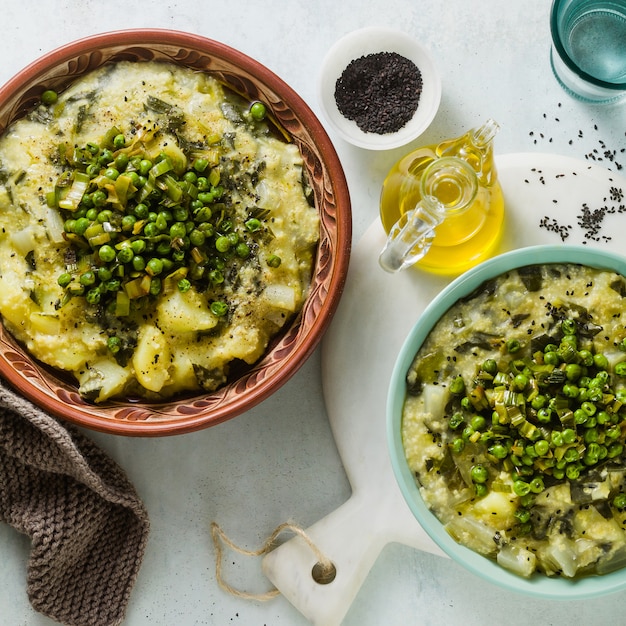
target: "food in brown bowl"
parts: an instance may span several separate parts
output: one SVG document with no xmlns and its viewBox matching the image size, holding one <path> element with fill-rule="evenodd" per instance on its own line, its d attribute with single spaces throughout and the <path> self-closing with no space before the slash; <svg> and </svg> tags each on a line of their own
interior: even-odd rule
<svg viewBox="0 0 626 626">
<path fill-rule="evenodd" d="M 309 356 L 329 323 L 342 290 L 350 248 L 351 220 L 348 192 L 336 153 L 318 121 L 301 99 L 275 75 L 252 59 L 219 43 L 183 32 L 139 30 L 104 34 L 79 41 L 46 55 L 0 89 L 0 312 L 2 316 L 0 370 L 25 395 L 52 412 L 89 427 L 117 433 L 151 435 L 190 431 L 223 421 L 255 405 L 287 380 Z"/>
</svg>

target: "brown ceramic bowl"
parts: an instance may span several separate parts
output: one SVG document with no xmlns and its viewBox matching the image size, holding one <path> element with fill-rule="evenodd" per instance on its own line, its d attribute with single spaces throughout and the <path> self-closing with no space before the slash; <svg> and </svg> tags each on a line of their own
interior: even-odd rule
<svg viewBox="0 0 626 626">
<path fill-rule="evenodd" d="M 91 429 L 124 435 L 155 436 L 189 432 L 217 424 L 244 412 L 268 397 L 289 379 L 313 352 L 330 322 L 342 292 L 347 271 L 351 242 L 351 206 L 346 181 L 336 152 L 322 125 L 304 101 L 276 75 L 255 60 L 221 43 L 188 33 L 166 30 L 138 29 L 99 34 L 74 42 L 50 52 L 24 69 L 0 88 L 0 134 L 11 123 L 33 107 L 45 89 L 61 90 L 84 74 L 105 64 L 122 60 L 163 60 L 210 73 L 226 85 L 250 99 L 264 101 L 277 121 L 299 147 L 307 169 L 321 219 L 320 236 L 310 293 L 300 314 L 269 347 L 263 358 L 243 375 L 214 392 L 160 403 L 121 401 L 96 406 L 82 399 L 75 385 L 62 375 L 41 365 L 0 326 L 0 374 L 25 396 L 54 415 Z"/>
</svg>

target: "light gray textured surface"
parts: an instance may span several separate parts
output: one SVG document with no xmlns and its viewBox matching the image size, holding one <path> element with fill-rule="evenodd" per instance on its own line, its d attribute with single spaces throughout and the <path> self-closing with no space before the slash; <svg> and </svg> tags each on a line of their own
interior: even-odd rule
<svg viewBox="0 0 626 626">
<path fill-rule="evenodd" d="M 45 51 L 92 33 L 131 27 L 162 27 L 199 33 L 237 48 L 261 61 L 287 82 L 319 113 L 315 92 L 318 69 L 327 49 L 344 33 L 372 24 L 399 28 L 420 39 L 431 51 L 442 73 L 443 95 L 440 110 L 428 132 L 411 146 L 384 152 L 370 152 L 352 147 L 330 133 L 344 166 L 352 197 L 355 243 L 377 216 L 379 190 L 388 168 L 410 148 L 455 135 L 493 116 L 502 126 L 495 145 L 499 154 L 534 151 L 585 158 L 604 141 L 611 150 L 626 150 L 626 106 L 602 108 L 578 103 L 563 93 L 550 73 L 549 60 L 548 0 L 451 0 L 378 0 L 365 3 L 354 0 L 206 2 L 183 0 L 162 3 L 83 0 L 2 0 L 1 83 Z M 143 440 L 93 434 L 94 439 L 126 469 L 148 507 L 153 528 L 144 564 L 133 592 L 126 621 L 131 626 L 183 624 L 297 626 L 308 622 L 282 597 L 261 604 L 226 595 L 216 584 L 214 555 L 208 526 L 216 520 L 232 539 L 250 550 L 258 547 L 277 525 L 290 519 L 307 528 L 349 499 L 351 490 L 334 443 L 323 400 L 319 350 L 277 394 L 245 415 L 203 432 L 171 438 Z M 345 626 L 408 626 L 479 625 L 502 620 L 514 626 L 527 624 L 626 623 L 622 609 L 624 593 L 597 600 L 563 603 L 530 600 L 516 594 L 494 591 L 450 561 L 393 543 L 382 552 L 344 620 Z M 32 611 L 24 591 L 28 540 L 0 524 L 0 626 L 44 626 L 53 623 Z M 269 587 L 257 560 L 227 553 L 223 571 L 231 584 L 250 592 L 262 592 Z"/>
</svg>

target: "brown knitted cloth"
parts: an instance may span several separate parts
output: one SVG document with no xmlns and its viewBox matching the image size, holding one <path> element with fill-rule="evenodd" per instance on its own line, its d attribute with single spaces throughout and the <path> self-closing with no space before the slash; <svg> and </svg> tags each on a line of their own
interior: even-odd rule
<svg viewBox="0 0 626 626">
<path fill-rule="evenodd" d="M 27 593 L 34 609 L 63 624 L 70 626 L 107 626 L 121 623 L 143 556 L 149 530 L 149 522 L 145 508 L 123 471 L 92 442 L 77 429 L 61 423 L 16 394 L 0 381 L 0 519 L 31 538 L 31 551 L 28 564 Z"/>
</svg>

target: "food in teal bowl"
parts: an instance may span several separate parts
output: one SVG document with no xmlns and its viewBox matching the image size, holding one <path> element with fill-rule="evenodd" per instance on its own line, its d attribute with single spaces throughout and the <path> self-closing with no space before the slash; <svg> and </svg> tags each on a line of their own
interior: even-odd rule
<svg viewBox="0 0 626 626">
<path fill-rule="evenodd" d="M 470 270 L 447 286 L 428 306 L 405 341 L 392 374 L 387 407 L 389 445 L 394 473 L 411 511 L 432 539 L 454 560 L 485 579 L 506 588 L 548 598 L 591 597 L 626 588 L 626 322 L 621 318 L 626 292 L 626 257 L 597 249 L 561 245 L 523 248 L 498 256 Z"/>
</svg>

